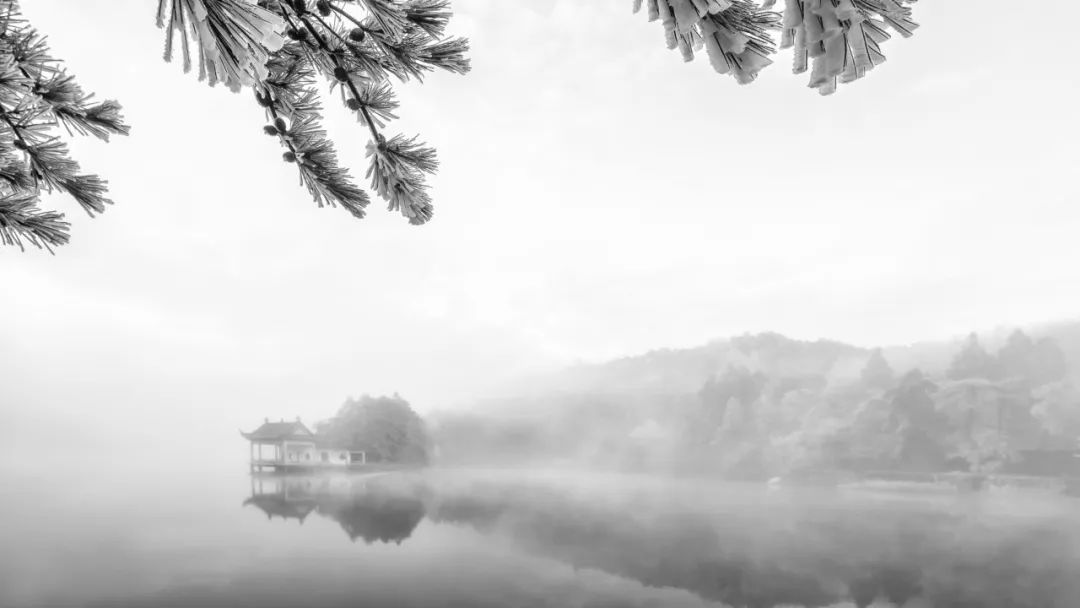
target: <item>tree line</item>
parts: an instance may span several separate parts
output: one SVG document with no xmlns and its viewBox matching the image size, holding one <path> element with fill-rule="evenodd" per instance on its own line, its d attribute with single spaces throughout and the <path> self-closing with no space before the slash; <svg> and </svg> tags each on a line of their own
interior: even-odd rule
<svg viewBox="0 0 1080 608">
<path fill-rule="evenodd" d="M 504 400 L 489 409 L 490 414 L 447 414 L 434 421 L 433 436 L 445 458 L 476 462 L 495 457 L 522 462 L 563 461 L 581 465 L 709 473 L 757 479 L 812 470 L 934 472 L 1020 470 L 1031 464 L 1032 454 L 1075 450 L 1080 432 L 1080 397 L 1066 356 L 1053 337 L 1036 339 L 1016 330 L 995 353 L 989 353 L 974 333 L 967 338 L 945 366 L 895 370 L 883 349 L 865 350 L 833 342 L 800 342 L 772 334 L 737 338 L 722 347 L 704 347 L 698 351 L 664 352 L 607 364 L 594 375 L 604 380 L 575 391 L 551 391 L 539 397 Z M 695 390 L 685 388 L 695 369 L 722 360 L 717 372 L 706 375 Z M 632 390 L 620 391 L 620 386 L 648 374 L 663 376 L 657 383 L 637 383 Z M 519 412 L 515 416 L 499 415 L 499 410 Z M 631 378 L 617 372 L 633 369 Z"/>
</svg>

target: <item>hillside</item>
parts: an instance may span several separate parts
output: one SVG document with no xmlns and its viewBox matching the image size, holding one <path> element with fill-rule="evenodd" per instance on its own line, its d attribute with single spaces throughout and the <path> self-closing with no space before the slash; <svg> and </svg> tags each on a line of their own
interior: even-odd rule
<svg viewBox="0 0 1080 608">
<path fill-rule="evenodd" d="M 1080 322 L 1049 324 L 1024 331 L 998 330 L 955 340 L 870 349 L 828 340 L 799 341 L 774 333 L 739 336 L 685 349 L 663 349 L 598 364 L 581 365 L 519 382 L 502 395 L 474 403 L 471 411 L 434 415 L 432 421 L 441 456 L 446 460 L 550 459 L 633 467 L 658 465 L 734 469 L 745 467 L 764 473 L 814 463 L 934 469 L 970 466 L 1004 466 L 1025 448 L 1069 445 L 1080 428 L 1080 395 L 1073 386 L 1080 373 Z M 1011 428 L 1001 432 L 1000 410 L 1008 404 Z"/>
<path fill-rule="evenodd" d="M 552 394 L 583 394 L 682 393 L 696 391 L 712 376 L 731 366 L 742 367 L 772 376 L 819 376 L 838 382 L 856 379 L 873 349 L 830 340 L 800 341 L 775 333 L 761 333 L 714 340 L 697 347 L 680 349 L 660 348 L 646 353 L 593 364 L 581 364 L 547 374 L 521 379 L 500 391 L 502 398 L 481 401 L 473 405 L 496 405 L 510 398 L 529 399 Z M 880 347 L 892 368 L 901 374 L 917 368 L 931 375 L 942 374 L 961 347 L 966 335 L 949 341 L 924 341 L 906 345 L 884 345 Z M 1080 378 L 1080 321 L 1044 324 L 1022 329 L 1034 338 L 1049 337 L 1057 342 L 1070 365 L 1070 373 Z M 999 349 L 1015 327 L 977 333 L 980 341 L 988 349 Z"/>
</svg>

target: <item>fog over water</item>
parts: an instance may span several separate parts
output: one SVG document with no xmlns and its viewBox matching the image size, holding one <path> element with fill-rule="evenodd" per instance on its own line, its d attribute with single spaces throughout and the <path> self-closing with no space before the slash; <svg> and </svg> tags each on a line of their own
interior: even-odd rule
<svg viewBox="0 0 1080 608">
<path fill-rule="evenodd" d="M 400 134 L 420 133 L 440 152 L 441 172 L 431 180 L 437 215 L 421 228 L 375 208 L 363 222 L 310 203 L 250 96 L 208 87 L 161 60 L 162 36 L 147 0 L 22 0 L 23 10 L 87 90 L 122 102 L 132 137 L 71 143 L 85 170 L 105 176 L 116 204 L 95 220 L 80 215 L 67 197 L 46 196 L 43 207 L 68 212 L 73 242 L 56 254 L 0 250 L 0 608 L 249 606 L 392 607 L 1078 608 L 1080 601 L 1080 497 L 1080 396 L 1079 181 L 1074 178 L 1080 90 L 1071 36 L 1027 23 L 1076 23 L 1080 2 L 1047 0 L 1028 12 L 942 1 L 916 3 L 917 35 L 887 44 L 888 63 L 827 99 L 787 72 L 790 50 L 752 86 L 741 87 L 663 47 L 662 27 L 630 12 L 630 0 L 455 0 L 448 32 L 471 39 L 474 70 L 464 79 L 441 73 L 400 87 Z M 377 466 L 355 475 L 251 476 L 246 431 L 299 418 L 309 426 L 338 421 L 336 440 L 369 446 Z M 365 130 L 335 104 L 324 121 L 352 175 L 364 175 Z M 416 415 L 406 423 L 363 414 L 388 400 Z M 403 445 L 423 456 L 405 464 L 381 453 Z M 1041 31 L 1034 43 L 1018 36 L 1022 25 Z"/>
<path fill-rule="evenodd" d="M 535 470 L 528 472 L 491 469 L 357 476 L 247 478 L 243 475 L 145 476 L 91 483 L 76 478 L 63 485 L 27 486 L 3 499 L 11 508 L 0 527 L 4 547 L 19 547 L 19 559 L 6 560 L 0 580 L 0 605 L 9 606 L 634 606 L 957 606 L 1053 608 L 1075 606 L 1080 590 L 1075 573 L 1080 564 L 1080 522 L 1074 504 L 1052 495 L 1014 495 L 1006 491 L 964 497 L 931 491 L 919 494 L 867 490 L 771 489 L 755 485 Z"/>
</svg>

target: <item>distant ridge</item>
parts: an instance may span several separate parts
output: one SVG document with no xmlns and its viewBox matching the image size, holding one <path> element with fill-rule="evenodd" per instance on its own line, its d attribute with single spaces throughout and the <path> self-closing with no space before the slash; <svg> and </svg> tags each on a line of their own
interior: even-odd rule
<svg viewBox="0 0 1080 608">
<path fill-rule="evenodd" d="M 579 364 L 556 371 L 519 380 L 501 391 L 507 396 L 538 397 L 547 394 L 604 394 L 615 395 L 629 393 L 673 394 L 695 392 L 709 378 L 730 366 L 741 367 L 775 376 L 823 376 L 831 380 L 842 381 L 855 378 L 874 349 L 826 339 L 808 341 L 789 338 L 776 332 L 764 332 L 711 340 L 699 346 L 687 348 L 658 348 L 642 354 L 618 358 L 606 362 Z M 897 372 L 901 373 L 917 368 L 932 375 L 943 373 L 958 350 L 963 336 L 955 339 L 919 342 L 907 345 L 887 345 L 881 347 L 885 357 Z M 1072 375 L 1080 379 L 1080 321 L 1060 321 L 1021 328 L 1034 338 L 1050 337 L 1057 341 L 1068 359 Z M 989 347 L 995 349 L 1014 328 L 978 332 Z"/>
</svg>

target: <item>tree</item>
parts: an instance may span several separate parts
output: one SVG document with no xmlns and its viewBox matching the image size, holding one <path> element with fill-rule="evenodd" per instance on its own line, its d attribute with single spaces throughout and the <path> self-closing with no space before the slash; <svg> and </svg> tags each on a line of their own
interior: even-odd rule
<svg viewBox="0 0 1080 608">
<path fill-rule="evenodd" d="M 946 421 L 937 410 L 933 397 L 938 387 L 916 368 L 901 377 L 894 388 L 884 394 L 873 396 L 861 405 L 848 425 L 832 438 L 823 442 L 822 451 L 840 464 L 860 468 L 874 467 L 897 468 L 922 471 L 939 469 L 946 463 L 944 440 L 947 432 Z"/>
<path fill-rule="evenodd" d="M 714 427 L 722 425 L 726 419 L 728 407 L 733 403 L 740 403 L 740 409 L 750 408 L 759 399 L 765 384 L 765 377 L 760 372 L 752 373 L 741 367 L 729 366 L 722 374 L 711 376 L 697 393 L 706 418 Z"/>
<path fill-rule="evenodd" d="M 736 437 L 744 437 L 754 432 L 752 426 L 755 418 L 748 405 L 743 402 L 737 397 L 731 397 L 725 406 L 724 413 L 718 432 L 721 436 Z"/>
<path fill-rule="evenodd" d="M 1031 374 L 1031 368 L 1033 363 L 1034 343 L 1022 330 L 1017 329 L 1010 335 L 1005 344 L 997 353 L 997 371 L 1003 378 L 1028 378 Z"/>
<path fill-rule="evenodd" d="M 377 461 L 424 464 L 429 460 L 430 442 L 425 423 L 412 409 L 407 401 L 396 394 L 392 396 L 372 397 L 365 394 L 358 399 L 348 398 L 334 417 L 318 425 L 318 433 L 332 442 L 342 445 L 350 450 L 365 451 L 370 460 Z"/>
<path fill-rule="evenodd" d="M 883 396 L 873 396 L 858 407 L 851 419 L 830 436 L 826 434 L 821 440 L 821 451 L 826 459 L 846 467 L 865 468 L 894 467 L 900 448 L 900 441 L 889 400 Z"/>
<path fill-rule="evenodd" d="M 945 458 L 942 440 L 947 428 L 945 421 L 937 410 L 932 394 L 937 390 L 937 386 L 924 376 L 922 372 L 916 369 L 904 375 L 896 388 L 890 394 L 890 404 L 891 422 L 900 439 L 898 459 L 902 466 L 923 470 L 935 468 L 944 464 Z"/>
<path fill-rule="evenodd" d="M 1060 447 L 1073 448 L 1080 444 L 1080 391 L 1069 381 L 1045 384 L 1034 391 L 1034 403 L 1031 412 L 1053 444 Z"/>
<path fill-rule="evenodd" d="M 994 378 L 996 363 L 980 344 L 977 334 L 973 332 L 968 337 L 961 350 L 953 360 L 947 373 L 949 379 L 958 380 L 973 378 Z"/>
<path fill-rule="evenodd" d="M 965 460 L 972 471 L 981 472 L 994 469 L 1017 456 L 1016 446 L 1024 433 L 1010 431 L 1019 424 L 1009 425 L 1010 421 L 1019 418 L 1020 413 L 1027 409 L 1020 393 L 1009 382 L 995 382 L 980 377 L 949 382 L 942 385 L 936 396 L 938 409 L 946 419 L 949 434 L 945 441 L 949 457 Z"/>
<path fill-rule="evenodd" d="M 450 0 L 253 0 L 159 0 L 157 23 L 166 30 L 165 60 L 171 59 L 178 45 L 186 72 L 197 62 L 201 80 L 224 84 L 233 91 L 250 88 L 268 118 L 264 131 L 283 146 L 282 160 L 296 166 L 301 181 L 318 206 L 341 206 L 356 218 L 364 217 L 371 198 L 338 160 L 334 145 L 321 126 L 322 102 L 315 83 L 322 76 L 369 133 L 367 178 L 377 195 L 414 225 L 430 221 L 434 209 L 425 178 L 439 168 L 435 152 L 416 137 L 386 136 L 382 130 L 398 109 L 391 82 L 418 79 L 435 68 L 460 74 L 469 71 L 466 39 L 443 36 L 451 15 Z M 38 209 L 40 190 L 69 191 L 91 215 L 105 209 L 105 181 L 80 173 L 61 142 L 44 134 L 59 122 L 102 138 L 111 133 L 128 133 L 114 101 L 90 106 L 87 96 L 56 69 L 39 37 L 18 15 L 16 0 L 0 0 L 0 9 L 6 16 L 0 23 L 4 114 L 11 119 L 0 124 L 0 244 L 22 246 L 23 241 L 46 249 L 68 242 L 68 225 L 61 214 Z M 907 38 L 916 28 L 909 5 L 916 0 L 788 0 L 783 14 L 771 10 L 776 0 L 767 0 L 761 7 L 751 0 L 647 0 L 649 19 L 663 21 L 668 48 L 679 48 L 686 62 L 704 47 L 715 70 L 742 83 L 752 82 L 778 48 L 771 31 L 781 30 L 779 47 L 795 49 L 795 73 L 811 71 L 810 85 L 824 95 L 834 92 L 838 83 L 854 81 L 885 60 L 880 47 L 892 30 Z M 56 111 L 60 105 L 75 111 L 62 118 Z M 13 68 L 26 68 L 19 83 Z M 634 11 L 642 9 L 643 0 L 635 0 Z"/>
<path fill-rule="evenodd" d="M 470 70 L 465 39 L 443 36 L 451 14 L 447 0 L 242 0 L 159 0 L 157 23 L 166 30 L 165 60 L 170 60 L 178 46 L 186 72 L 197 62 L 200 76 L 212 85 L 221 82 L 234 92 L 249 87 L 269 120 L 264 130 L 284 147 L 283 160 L 296 166 L 302 183 L 318 205 L 340 206 L 359 219 L 371 201 L 368 192 L 356 185 L 348 169 L 339 164 L 334 146 L 321 125 L 322 101 L 315 84 L 318 76 L 329 80 L 331 89 L 369 132 L 367 179 L 379 197 L 415 225 L 429 221 L 433 208 L 425 178 L 439 167 L 434 150 L 415 137 L 386 136 L 382 130 L 398 108 L 390 80 L 420 79 L 433 68 L 462 74 Z M 62 142 L 48 134 L 57 124 L 105 139 L 112 133 L 127 133 L 115 101 L 94 104 L 50 56 L 42 38 L 19 16 L 17 0 L 0 0 L 0 177 L 0 243 L 21 246 L 25 242 L 48 249 L 68 242 L 68 225 L 61 214 L 38 208 L 40 192 L 56 190 L 70 193 L 91 215 L 105 210 L 105 180 L 81 173 Z"/>
<path fill-rule="evenodd" d="M 760 417 L 762 427 L 768 430 L 770 446 L 770 463 L 777 472 L 787 472 L 830 464 L 834 464 L 837 455 L 834 450 L 846 427 L 850 425 L 854 412 L 820 390 L 802 389 L 785 393 L 778 403 L 766 404 L 764 415 Z"/>
<path fill-rule="evenodd" d="M 1036 342 L 1032 355 L 1032 360 L 1030 366 L 1031 379 L 1035 385 L 1039 385 L 1061 381 L 1068 375 L 1068 361 L 1057 341 L 1050 337 L 1043 337 Z"/>
<path fill-rule="evenodd" d="M 761 70 L 772 63 L 770 56 L 776 52 L 776 44 L 768 32 L 781 29 L 780 48 L 794 48 L 794 73 L 811 72 L 809 85 L 823 95 L 834 93 L 839 83 L 847 83 L 860 78 L 885 60 L 879 44 L 890 38 L 889 28 L 905 37 L 911 36 L 917 26 L 911 19 L 910 0 L 786 0 L 784 14 L 770 11 L 776 0 L 767 0 L 760 6 L 751 0 L 647 0 L 649 19 L 662 21 L 668 48 L 678 48 L 685 61 L 692 61 L 695 52 L 704 47 L 712 66 L 718 73 L 731 75 L 741 84 L 752 82 Z M 635 13 L 641 9 L 643 0 L 634 0 Z"/>
<path fill-rule="evenodd" d="M 127 134 L 129 129 L 121 117 L 119 104 L 111 100 L 91 103 L 92 94 L 87 94 L 50 54 L 44 38 L 20 15 L 16 0 L 0 0 L 0 244 L 23 247 L 24 243 L 49 250 L 69 241 L 69 225 L 60 213 L 40 210 L 41 193 L 55 191 L 67 193 L 91 216 L 102 212 L 111 201 L 106 197 L 106 182 L 96 175 L 82 173 L 79 164 L 69 156 L 67 146 L 56 133 L 61 125 L 70 133 L 93 136 L 106 141 L 113 134 Z"/>
<path fill-rule="evenodd" d="M 1058 343 L 1052 337 L 1044 337 L 1035 342 L 1021 330 L 1015 330 L 997 355 L 998 370 L 1003 377 L 1021 379 L 1033 386 L 1037 386 L 1062 380 L 1069 373 L 1066 358 Z"/>
<path fill-rule="evenodd" d="M 424 502 L 425 488 L 411 482 L 400 479 L 383 477 L 365 482 L 362 488 L 352 488 L 348 494 L 325 497 L 319 500 L 318 509 L 319 514 L 338 522 L 352 541 L 362 539 L 367 544 L 378 542 L 400 544 L 409 538 L 424 516 L 426 511 Z"/>
<path fill-rule="evenodd" d="M 251 87 L 269 122 L 263 129 L 284 147 L 283 160 L 296 165 L 302 182 L 318 205 L 340 206 L 359 219 L 370 202 L 369 195 L 354 183 L 348 169 L 339 165 L 333 144 L 321 126 L 322 101 L 316 88 L 316 77 L 321 75 L 371 136 L 367 149 L 369 185 L 392 209 L 400 212 L 413 224 L 423 224 L 432 217 L 432 204 L 424 177 L 438 169 L 435 151 L 413 137 L 398 135 L 387 138 L 381 131 L 398 107 L 390 80 L 421 79 L 426 72 L 437 68 L 456 73 L 468 72 L 467 41 L 460 38 L 442 38 L 451 15 L 447 0 L 259 0 L 255 6 L 242 0 L 159 0 L 158 25 L 167 31 L 165 58 L 171 59 L 175 36 L 179 33 L 185 70 L 190 68 L 189 39 L 197 46 L 200 75 L 212 85 L 220 81 L 234 91 Z"/>
<path fill-rule="evenodd" d="M 860 374 L 861 381 L 867 387 L 880 390 L 885 390 L 891 388 L 895 382 L 895 375 L 893 370 L 885 358 L 881 349 L 877 348 L 872 353 Z"/>
</svg>

